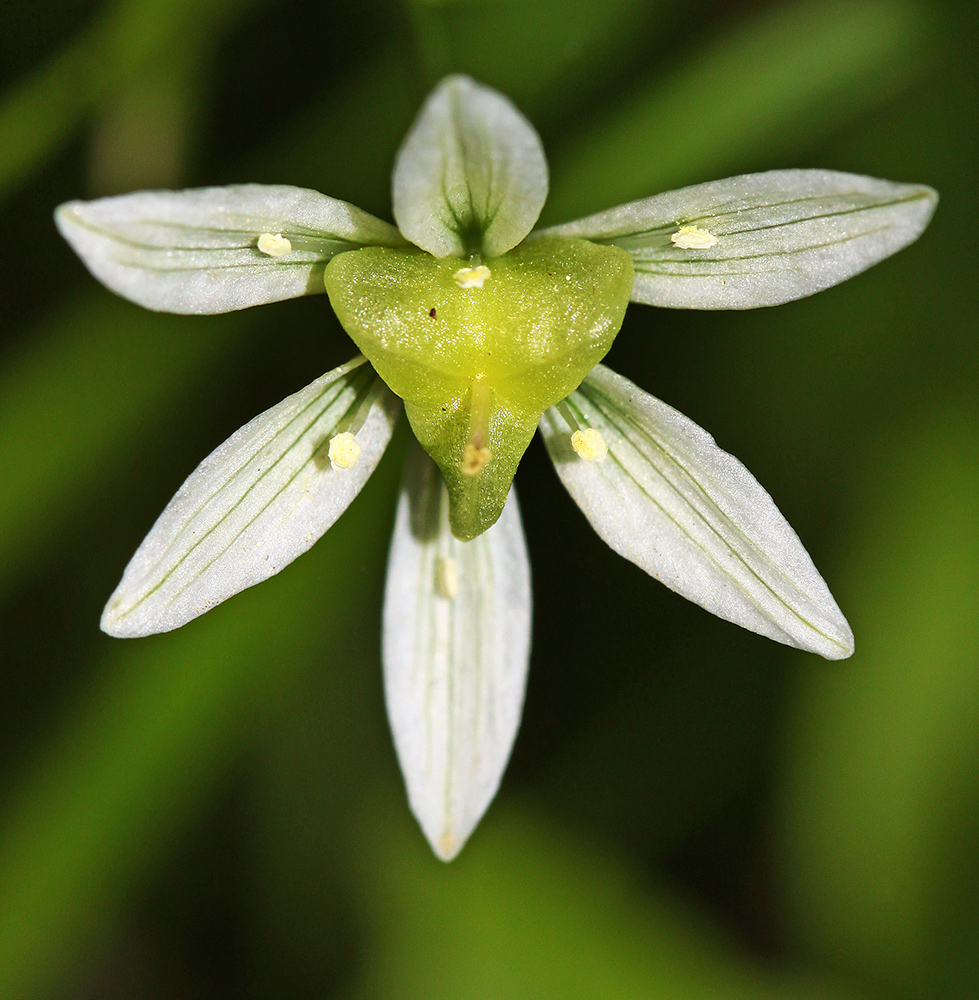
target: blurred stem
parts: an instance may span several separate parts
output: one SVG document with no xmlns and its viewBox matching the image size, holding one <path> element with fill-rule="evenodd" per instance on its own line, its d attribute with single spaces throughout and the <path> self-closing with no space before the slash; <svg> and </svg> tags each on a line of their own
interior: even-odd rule
<svg viewBox="0 0 979 1000">
<path fill-rule="evenodd" d="M 449 29 L 442 4 L 426 2 L 422 0 L 406 0 L 405 7 L 415 41 L 424 78 L 424 92 L 434 86 L 437 81 L 455 69 Z"/>
<path fill-rule="evenodd" d="M 94 197 L 155 188 L 175 188 L 182 185 L 201 113 L 201 79 L 204 64 L 212 49 L 211 38 L 194 35 L 186 46 L 151 65 L 126 87 L 106 101 L 95 122 L 91 141 L 89 194 Z"/>
</svg>

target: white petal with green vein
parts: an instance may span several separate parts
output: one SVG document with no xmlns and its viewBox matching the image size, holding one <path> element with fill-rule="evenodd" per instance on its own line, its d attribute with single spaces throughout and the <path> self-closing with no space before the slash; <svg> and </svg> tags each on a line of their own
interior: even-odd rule
<svg viewBox="0 0 979 1000">
<path fill-rule="evenodd" d="M 143 636 L 177 628 L 242 590 L 277 573 L 308 548 L 336 521 L 366 482 L 388 443 L 401 405 L 361 357 L 330 372 L 245 425 L 203 461 L 177 492 L 133 557 L 103 613 L 102 629 L 117 638 Z M 345 432 L 353 434 L 360 451 L 346 447 L 347 456 L 355 453 L 352 467 L 335 467 L 330 455 L 330 440 Z"/>
<path fill-rule="evenodd" d="M 925 230 L 939 197 L 932 188 L 825 170 L 779 170 L 699 184 L 619 206 L 576 221 L 544 230 L 534 236 L 572 236 L 618 246 L 630 252 L 636 270 L 632 301 L 673 308 L 740 309 L 770 306 L 813 294 L 855 275 L 911 243 Z"/>
<path fill-rule="evenodd" d="M 852 631 L 796 534 L 776 507 L 771 498 L 738 460 L 718 447 L 711 436 L 692 421 L 600 364 L 565 402 L 544 412 L 540 428 L 561 480 L 601 537 L 616 551 L 677 592 L 723 618 L 781 642 L 836 660 L 854 652 Z M 585 461 L 570 444 L 573 430 L 595 428 L 609 448 L 605 461 Z"/>
<path fill-rule="evenodd" d="M 488 258 L 501 255 L 519 243 L 532 229 L 547 197 L 548 169 L 541 141 L 532 126 L 502 94 L 457 74 L 444 79 L 426 101 L 398 153 L 393 176 L 393 212 L 401 232 L 416 245 L 438 257 L 467 257 L 475 251 Z"/>
<path fill-rule="evenodd" d="M 389 560 L 384 604 L 383 645 L 385 692 L 389 718 L 412 809 L 435 853 L 446 862 L 458 853 L 495 795 L 515 740 L 522 710 L 530 645 L 531 615 L 530 568 L 514 489 L 497 523 L 473 540 L 463 543 L 452 536 L 448 519 L 448 495 L 437 467 L 418 447 L 412 447 L 399 504 Z"/>
<path fill-rule="evenodd" d="M 335 254 L 367 245 L 397 246 L 405 242 L 392 226 L 345 202 L 299 187 L 249 184 L 178 191 L 139 192 L 87 202 L 75 201 L 59 206 L 54 217 L 58 228 L 95 277 L 118 294 L 152 310 L 189 314 L 220 313 L 323 291 L 324 266 Z"/>
</svg>

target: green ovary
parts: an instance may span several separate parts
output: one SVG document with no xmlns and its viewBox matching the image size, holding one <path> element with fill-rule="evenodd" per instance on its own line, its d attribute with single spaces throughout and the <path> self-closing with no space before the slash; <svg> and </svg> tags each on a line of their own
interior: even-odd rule
<svg viewBox="0 0 979 1000">
<path fill-rule="evenodd" d="M 545 409 L 567 396 L 607 353 L 621 325 L 633 283 L 632 261 L 624 251 L 579 240 L 553 239 L 524 243 L 502 257 L 481 261 L 490 271 L 481 286 L 463 287 L 467 262 L 456 258 L 437 259 L 422 251 L 372 247 L 340 254 L 327 265 L 325 281 L 330 300 L 344 328 L 390 388 L 404 400 L 408 418 L 420 443 L 438 464 L 449 488 L 451 531 L 462 540 L 472 539 L 492 525 L 501 514 L 514 473 Z"/>
</svg>

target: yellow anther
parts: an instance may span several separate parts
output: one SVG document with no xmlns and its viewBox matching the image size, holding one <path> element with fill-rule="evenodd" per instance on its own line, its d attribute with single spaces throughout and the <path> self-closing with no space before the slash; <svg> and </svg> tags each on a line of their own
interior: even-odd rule
<svg viewBox="0 0 979 1000">
<path fill-rule="evenodd" d="M 488 447 L 477 447 L 472 443 L 468 443 L 465 447 L 462 460 L 460 464 L 460 469 L 464 475 L 472 477 L 479 475 L 492 458 L 492 453 Z"/>
<path fill-rule="evenodd" d="M 447 600 L 454 600 L 458 593 L 458 570 L 456 560 L 452 558 L 437 557 L 435 564 L 435 585 L 438 594 Z"/>
<path fill-rule="evenodd" d="M 491 277 L 491 271 L 486 265 L 480 265 L 476 267 L 465 267 L 461 268 L 454 273 L 454 279 L 458 286 L 462 288 L 482 288 L 485 281 Z"/>
<path fill-rule="evenodd" d="M 571 437 L 571 443 L 574 450 L 583 460 L 591 462 L 603 462 L 608 454 L 608 447 L 601 433 L 596 428 L 585 428 L 587 429 L 574 431 Z"/>
<path fill-rule="evenodd" d="M 705 249 L 713 246 L 719 241 L 716 237 L 706 230 L 700 228 L 695 225 L 690 226 L 681 226 L 678 232 L 671 235 L 671 241 L 678 249 Z"/>
<path fill-rule="evenodd" d="M 292 245 L 290 240 L 280 234 L 262 233 L 259 237 L 257 243 L 257 249 L 262 253 L 268 256 L 275 258 L 289 255 L 292 251 Z"/>
<path fill-rule="evenodd" d="M 355 439 L 354 435 L 349 432 L 343 432 L 330 439 L 328 455 L 333 470 L 344 470 L 352 468 L 357 464 L 362 450 L 360 445 Z"/>
</svg>

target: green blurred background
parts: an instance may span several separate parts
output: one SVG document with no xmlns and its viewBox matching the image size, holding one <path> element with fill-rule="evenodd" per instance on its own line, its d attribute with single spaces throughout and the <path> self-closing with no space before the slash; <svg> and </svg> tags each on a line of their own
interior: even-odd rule
<svg viewBox="0 0 979 1000">
<path fill-rule="evenodd" d="M 0 203 L 7 246 L 0 277 L 0 998 L 474 998 L 665 998 L 683 1000 L 979 997 L 979 413 L 976 5 L 962 0 L 808 0 L 804 3 L 648 0 L 336 0 L 7 0 L 0 14 Z M 247 419 L 351 356 L 352 347 L 320 296 L 217 318 L 158 317 L 101 290 L 55 233 L 50 214 L 59 201 L 142 188 L 258 181 L 311 186 L 390 218 L 388 179 L 395 150 L 424 94 L 447 71 L 465 71 L 509 94 L 540 129 L 552 164 L 552 196 L 542 221 L 555 222 L 664 189 L 752 170 L 815 165 L 934 185 L 943 197 L 934 223 L 919 243 L 864 275 L 806 301 L 746 314 L 698 314 L 631 307 L 609 363 L 708 429 L 758 476 L 806 543 L 857 634 L 856 656 L 832 665 L 741 631 L 684 602 L 603 547 L 564 493 L 536 442 L 517 476 L 535 579 L 534 645 L 524 721 L 499 797 L 459 859 L 447 867 L 434 859 L 409 815 L 384 717 L 379 662 L 379 608 L 403 435 L 353 507 L 319 545 L 277 577 L 168 636 L 114 641 L 97 631 L 100 608 L 153 519 L 199 460 Z"/>
</svg>

